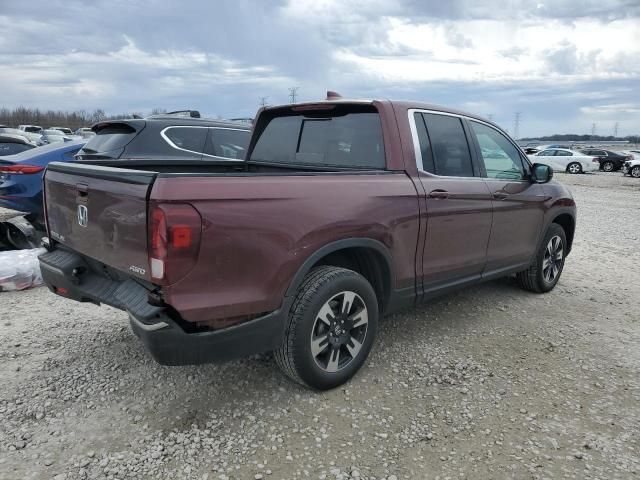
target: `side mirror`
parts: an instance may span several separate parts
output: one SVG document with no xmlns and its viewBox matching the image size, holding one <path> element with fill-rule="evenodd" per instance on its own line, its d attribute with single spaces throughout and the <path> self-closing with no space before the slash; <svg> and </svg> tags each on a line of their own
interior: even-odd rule
<svg viewBox="0 0 640 480">
<path fill-rule="evenodd" d="M 553 171 L 551 167 L 545 164 L 534 163 L 531 168 L 531 177 L 534 183 L 546 183 L 550 181 L 553 177 Z"/>
</svg>

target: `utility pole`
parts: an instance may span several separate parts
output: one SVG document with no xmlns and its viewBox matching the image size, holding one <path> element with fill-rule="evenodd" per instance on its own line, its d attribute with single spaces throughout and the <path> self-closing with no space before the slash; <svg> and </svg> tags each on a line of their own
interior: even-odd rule
<svg viewBox="0 0 640 480">
<path fill-rule="evenodd" d="M 515 112 L 514 117 L 514 134 L 513 136 L 516 141 L 519 137 L 519 133 L 521 117 L 521 112 Z"/>
<path fill-rule="evenodd" d="M 259 103 L 260 107 L 264 107 L 268 106 L 267 99 L 268 97 L 264 96 L 266 97 L 260 97 L 260 101 Z"/>
<path fill-rule="evenodd" d="M 615 138 L 619 137 L 618 136 L 619 124 L 619 122 L 615 122 L 614 127 L 614 133 L 613 133 Z"/>
<path fill-rule="evenodd" d="M 493 113 L 491 113 L 487 114 L 487 116 L 488 120 L 493 121 L 494 115 Z"/>
<path fill-rule="evenodd" d="M 594 138 L 596 134 L 597 129 L 597 125 L 594 121 L 594 123 L 592 123 L 591 136 L 591 140 L 594 140 Z"/>
<path fill-rule="evenodd" d="M 299 88 L 300 87 L 295 86 L 293 87 L 289 87 L 289 93 L 290 103 L 296 103 L 297 96 L 297 92 Z"/>
</svg>

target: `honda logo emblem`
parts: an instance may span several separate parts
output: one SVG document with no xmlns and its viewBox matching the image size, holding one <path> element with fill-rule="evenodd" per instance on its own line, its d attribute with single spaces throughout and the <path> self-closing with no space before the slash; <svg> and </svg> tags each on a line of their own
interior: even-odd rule
<svg viewBox="0 0 640 480">
<path fill-rule="evenodd" d="M 77 214 L 78 224 L 83 227 L 86 227 L 88 222 L 88 210 L 86 206 L 84 205 L 78 205 L 77 210 Z"/>
</svg>

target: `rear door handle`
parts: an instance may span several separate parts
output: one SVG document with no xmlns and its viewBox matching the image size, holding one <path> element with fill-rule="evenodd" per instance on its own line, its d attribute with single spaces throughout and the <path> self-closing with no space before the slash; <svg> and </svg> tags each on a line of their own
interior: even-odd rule
<svg viewBox="0 0 640 480">
<path fill-rule="evenodd" d="M 508 193 L 500 191 L 498 191 L 493 193 L 493 198 L 496 199 L 501 200 L 506 199 L 509 195 Z"/>
<path fill-rule="evenodd" d="M 439 190 L 434 190 L 432 191 L 428 194 L 429 198 L 440 199 L 445 199 L 449 197 L 449 192 L 448 192 L 444 190 L 441 190 L 437 189 Z"/>
</svg>

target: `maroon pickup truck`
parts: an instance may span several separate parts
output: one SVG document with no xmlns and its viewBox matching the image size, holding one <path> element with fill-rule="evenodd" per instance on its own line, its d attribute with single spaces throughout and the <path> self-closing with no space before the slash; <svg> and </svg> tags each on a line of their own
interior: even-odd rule
<svg viewBox="0 0 640 480">
<path fill-rule="evenodd" d="M 258 112 L 245 162 L 203 161 L 186 163 L 129 159 L 50 164 L 44 179 L 48 229 L 47 252 L 40 257 L 43 278 L 50 290 L 69 299 L 110 305 L 128 312 L 133 330 L 158 362 L 169 365 L 192 364 L 229 359 L 272 350 L 281 369 L 293 379 L 316 389 L 332 388 L 348 380 L 364 363 L 375 339 L 379 316 L 458 288 L 513 274 L 523 288 L 540 293 L 553 289 L 559 278 L 574 237 L 576 206 L 566 186 L 551 181 L 551 168 L 530 162 L 520 148 L 495 124 L 470 114 L 418 102 L 339 100 L 264 108 Z"/>
</svg>

